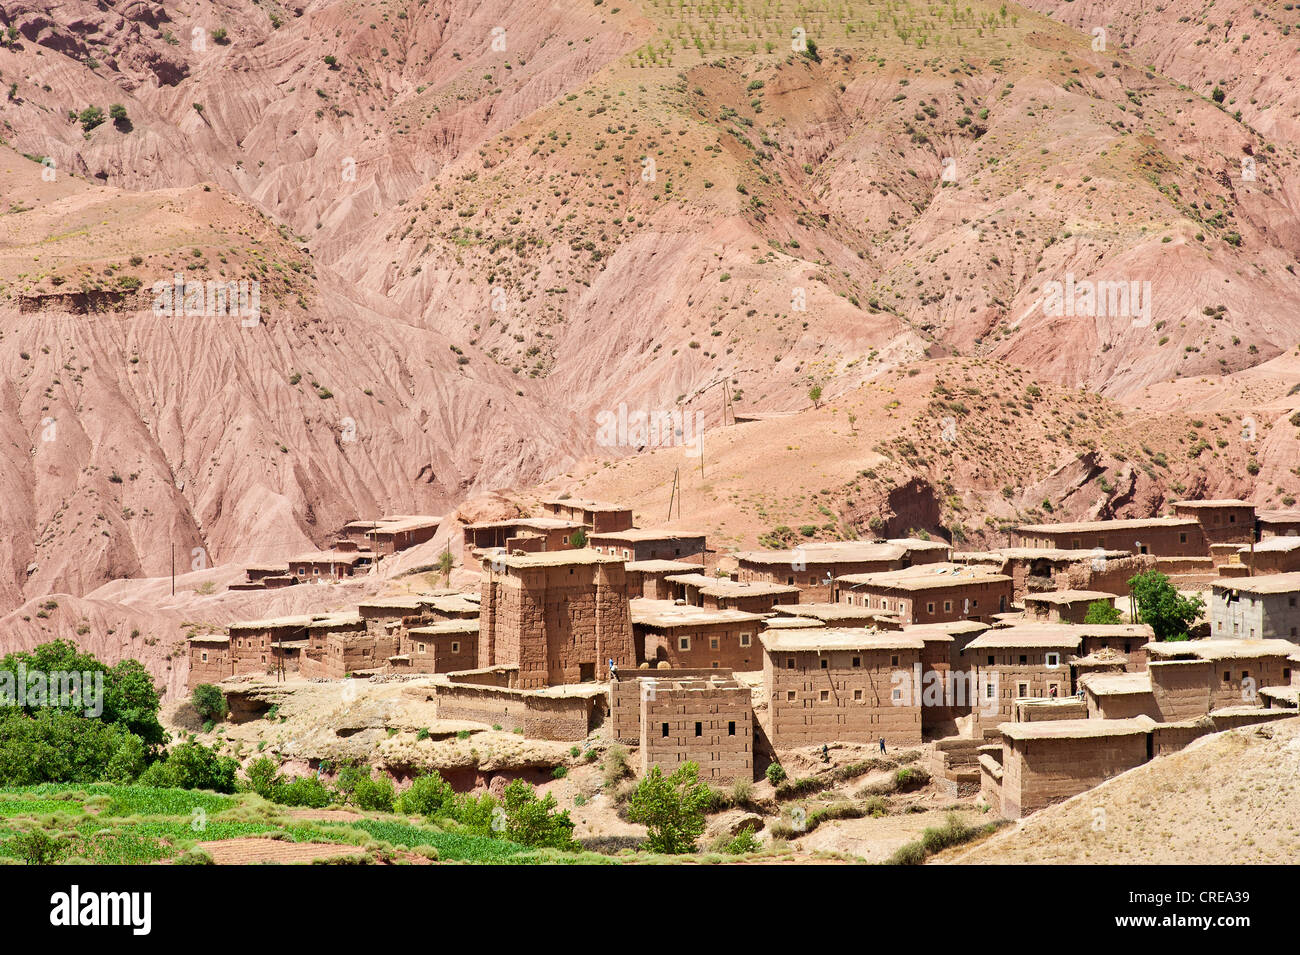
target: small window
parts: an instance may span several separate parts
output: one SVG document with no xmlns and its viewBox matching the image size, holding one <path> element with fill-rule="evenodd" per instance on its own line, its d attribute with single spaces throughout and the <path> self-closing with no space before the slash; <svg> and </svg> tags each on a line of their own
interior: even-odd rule
<svg viewBox="0 0 1300 955">
<path fill-rule="evenodd" d="M 1027 665 L 1027 655 L 1019 655 L 1019 665 Z"/>
<path fill-rule="evenodd" d="M 697 738 L 702 736 L 702 723 L 697 721 L 694 725 L 694 734 Z"/>
<path fill-rule="evenodd" d="M 451 653 L 458 653 L 460 650 L 460 644 L 457 642 L 452 642 L 451 647 Z"/>
<path fill-rule="evenodd" d="M 662 737 L 669 737 L 669 724 L 665 722 L 661 724 L 662 728 Z"/>
<path fill-rule="evenodd" d="M 752 634 L 748 632 L 742 632 L 739 637 L 739 643 L 741 647 L 747 647 L 751 646 L 752 640 Z"/>
<path fill-rule="evenodd" d="M 821 669 L 828 669 L 829 661 L 827 658 L 821 658 L 820 663 Z"/>
<path fill-rule="evenodd" d="M 935 606 L 934 602 L 927 602 L 927 613 L 933 614 L 935 610 Z"/>
<path fill-rule="evenodd" d="M 1017 683 L 1017 696 L 1023 698 L 1029 696 L 1029 683 Z"/>
<path fill-rule="evenodd" d="M 1223 682 L 1231 682 L 1231 675 L 1229 671 L 1225 671 L 1223 675 Z"/>
<path fill-rule="evenodd" d="M 899 667 L 899 660 L 900 659 L 898 655 L 891 655 L 891 667 Z"/>
<path fill-rule="evenodd" d="M 419 654 L 426 654 L 426 644 L 422 643 L 417 644 Z"/>
<path fill-rule="evenodd" d="M 995 659 L 994 655 L 987 655 L 987 665 L 991 666 L 994 665 Z"/>
<path fill-rule="evenodd" d="M 950 612 L 952 608 L 952 603 L 949 599 L 944 602 L 944 612 Z"/>
<path fill-rule="evenodd" d="M 854 656 L 852 659 L 852 667 L 857 668 L 861 667 L 861 656 Z"/>
<path fill-rule="evenodd" d="M 1187 541 L 1187 537 L 1186 533 L 1180 533 L 1179 538 L 1179 543 L 1184 545 Z"/>
<path fill-rule="evenodd" d="M 895 688 L 892 692 L 892 700 L 896 703 L 901 701 L 901 689 Z"/>
<path fill-rule="evenodd" d="M 690 651 L 690 638 L 686 636 L 683 636 L 678 639 L 679 650 L 686 651 Z"/>
<path fill-rule="evenodd" d="M 1045 655 L 1046 663 L 1047 667 L 1055 668 L 1060 665 L 1060 653 L 1052 652 Z"/>
<path fill-rule="evenodd" d="M 206 663 L 208 660 L 208 654 L 205 650 L 201 654 L 201 661 Z"/>
<path fill-rule="evenodd" d="M 863 698 L 863 690 L 859 689 L 855 689 L 853 697 L 855 701 L 861 701 Z"/>
<path fill-rule="evenodd" d="M 1250 677 L 1249 671 L 1243 670 L 1241 673 L 1241 678 L 1243 681 L 1249 679 Z"/>
<path fill-rule="evenodd" d="M 824 702 L 829 701 L 829 690 L 821 690 L 820 693 L 820 701 Z"/>
<path fill-rule="evenodd" d="M 795 691 L 787 691 L 787 702 L 794 702 L 796 698 L 796 694 Z"/>
<path fill-rule="evenodd" d="M 719 649 L 719 639 L 716 637 L 712 637 L 710 640 L 710 649 L 715 650 Z"/>
<path fill-rule="evenodd" d="M 736 736 L 736 723 L 733 721 L 729 721 L 728 726 L 728 736 Z"/>
</svg>

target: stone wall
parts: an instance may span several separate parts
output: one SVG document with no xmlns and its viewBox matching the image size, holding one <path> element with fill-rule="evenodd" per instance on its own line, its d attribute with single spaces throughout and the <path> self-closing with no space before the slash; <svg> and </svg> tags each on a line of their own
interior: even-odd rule
<svg viewBox="0 0 1300 955">
<path fill-rule="evenodd" d="M 593 697 L 581 696 L 554 697 L 491 686 L 454 683 L 437 687 L 435 695 L 437 718 L 443 720 L 466 720 L 491 725 L 500 725 L 504 731 L 512 732 L 521 728 L 526 738 L 567 741 L 585 739 L 599 711 L 604 709 Z"/>
<path fill-rule="evenodd" d="M 619 674 L 619 678 L 610 683 L 610 716 L 607 724 L 611 738 L 628 745 L 639 745 L 641 720 L 640 705 L 642 680 L 706 679 L 713 677 L 729 678 L 732 671 L 709 669 L 671 669 L 663 668 L 631 671 Z"/>
<path fill-rule="evenodd" d="M 1145 762 L 1148 757 L 1148 733 L 1135 733 L 1130 735 L 1080 738 L 1045 738 L 1025 740 L 1003 740 L 1002 814 L 1005 818 L 1016 819 L 1092 788 L 1109 778 Z"/>
<path fill-rule="evenodd" d="M 685 679 L 674 681 L 659 680 L 654 683 L 654 691 L 640 694 L 640 766 L 642 775 L 655 765 L 668 775 L 687 761 L 698 763 L 700 779 L 722 784 L 741 779 L 753 781 L 753 737 L 751 695 L 748 686 L 720 685 L 713 681 Z"/>
</svg>

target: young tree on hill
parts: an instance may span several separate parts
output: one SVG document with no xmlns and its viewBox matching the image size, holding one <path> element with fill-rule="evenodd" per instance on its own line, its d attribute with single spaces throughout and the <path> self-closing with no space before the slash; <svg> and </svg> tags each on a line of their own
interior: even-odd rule
<svg viewBox="0 0 1300 955">
<path fill-rule="evenodd" d="M 443 575 L 444 581 L 444 586 L 448 585 L 451 572 L 454 566 L 454 559 L 449 548 L 441 553 L 438 560 L 438 570 Z"/>
<path fill-rule="evenodd" d="M 1086 611 L 1084 623 L 1091 625 L 1104 625 L 1121 624 L 1123 615 L 1121 611 L 1106 600 L 1098 600 L 1090 603 Z"/>
<path fill-rule="evenodd" d="M 1186 640 L 1191 626 L 1203 613 L 1205 606 L 1204 599 L 1198 596 L 1189 598 L 1182 596 L 1170 582 L 1167 576 L 1155 571 L 1149 571 L 1137 575 L 1130 579 L 1129 584 L 1137 609 L 1137 616 L 1139 621 L 1152 627 L 1156 641 Z"/>
<path fill-rule="evenodd" d="M 713 800 L 713 795 L 706 783 L 698 779 L 698 764 L 687 761 L 670 776 L 665 777 L 658 766 L 652 767 L 628 800 L 628 819 L 643 824 L 648 828 L 647 849 L 666 854 L 677 854 L 695 851 L 697 838 L 704 832 L 706 810 Z"/>
</svg>

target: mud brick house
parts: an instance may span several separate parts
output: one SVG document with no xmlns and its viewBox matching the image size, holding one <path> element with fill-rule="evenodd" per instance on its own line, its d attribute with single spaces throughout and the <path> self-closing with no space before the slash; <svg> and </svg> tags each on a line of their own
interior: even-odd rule
<svg viewBox="0 0 1300 955">
<path fill-rule="evenodd" d="M 1087 717 L 1093 719 L 1126 719 L 1145 716 L 1157 722 L 1161 721 L 1161 714 L 1153 693 L 1150 672 L 1096 672 L 1083 675 L 1079 679 L 1079 685 L 1084 694 L 1087 710 Z"/>
<path fill-rule="evenodd" d="M 480 595 L 476 593 L 469 594 L 453 593 L 437 593 L 419 598 L 421 613 L 434 621 L 477 618 L 480 611 L 479 603 Z"/>
<path fill-rule="evenodd" d="M 1300 536 L 1273 536 L 1238 550 L 1238 559 L 1246 570 L 1247 574 L 1253 576 L 1300 572 Z"/>
<path fill-rule="evenodd" d="M 1244 578 L 1217 579 L 1211 586 L 1210 611 L 1211 635 L 1216 638 L 1270 639 L 1279 638 L 1300 644 L 1300 572 Z"/>
<path fill-rule="evenodd" d="M 357 612 L 340 612 L 315 617 L 306 628 L 308 645 L 304 653 L 302 672 L 305 677 L 317 679 L 341 679 L 354 671 L 372 669 L 380 665 L 382 659 L 375 656 L 375 640 L 367 632 L 365 623 Z"/>
<path fill-rule="evenodd" d="M 291 559 L 288 565 L 289 575 L 301 582 L 315 582 L 335 580 L 353 576 L 368 571 L 375 561 L 375 555 L 367 551 L 350 549 L 342 550 L 317 551 L 300 555 Z"/>
<path fill-rule="evenodd" d="M 766 613 L 781 605 L 799 603 L 800 591 L 798 587 L 760 582 L 749 583 L 732 581 L 727 578 L 694 573 L 668 576 L 664 580 L 672 586 L 672 600 L 682 600 L 689 605 L 711 609 L 732 609 L 755 613 Z"/>
<path fill-rule="evenodd" d="M 1143 670 L 1146 665 L 1146 645 L 1154 636 L 1149 626 L 1141 624 L 1092 625 L 1078 624 L 1073 627 L 1083 637 L 1079 653 L 1085 657 L 1110 656 L 1121 660 L 1129 672 Z"/>
<path fill-rule="evenodd" d="M 739 582 L 760 582 L 798 586 L 808 602 L 831 602 L 832 580 L 845 575 L 883 572 L 907 568 L 914 565 L 947 561 L 951 553 L 946 542 L 915 539 L 896 539 L 885 541 L 816 542 L 785 550 L 741 552 L 735 555 L 738 566 L 734 576 Z"/>
<path fill-rule="evenodd" d="M 1061 698 L 1072 694 L 1068 658 L 1080 650 L 1083 638 L 1079 628 L 1059 624 L 1027 623 L 1013 626 L 989 629 L 969 642 L 962 653 L 963 668 L 973 668 L 978 688 L 978 698 L 972 711 L 978 723 L 989 724 L 1013 718 L 1015 700 L 1030 698 Z"/>
<path fill-rule="evenodd" d="M 390 555 L 431 540 L 436 534 L 443 518 L 439 516 L 419 515 L 388 518 L 383 518 L 365 532 L 365 538 L 369 543 L 371 548 L 377 555 L 384 556 Z"/>
<path fill-rule="evenodd" d="M 1271 639 L 1252 640 L 1211 638 L 1198 640 L 1148 643 L 1146 647 L 1152 692 L 1163 722 L 1175 722 L 1212 715 L 1217 711 L 1246 705 L 1257 706 L 1259 688 L 1290 685 L 1295 667 L 1300 660 L 1296 645 L 1287 640 Z"/>
<path fill-rule="evenodd" d="M 265 590 L 294 585 L 299 581 L 289 573 L 284 565 L 250 565 L 245 568 L 245 580 L 229 584 L 229 590 Z"/>
<path fill-rule="evenodd" d="M 1012 578 L 1014 599 L 1021 602 L 1027 594 L 1068 589 L 1095 589 L 1118 594 L 1128 594 L 1127 580 L 1136 574 L 1154 566 L 1154 558 L 1135 558 L 1127 550 L 1034 548 L 1010 547 L 988 552 L 963 552 L 952 555 L 955 563 L 985 565 Z"/>
<path fill-rule="evenodd" d="M 639 661 L 635 652 L 623 560 L 584 549 L 551 553 L 508 555 L 484 560 L 480 607 L 479 668 L 509 664 L 519 667 L 518 686 L 523 689 L 607 679 L 609 659 L 622 669 L 634 668 Z"/>
<path fill-rule="evenodd" d="M 1027 594 L 1024 599 L 1025 615 L 1027 619 L 1053 623 L 1083 623 L 1089 607 L 1093 602 L 1100 602 L 1111 608 L 1115 607 L 1116 595 L 1100 591 L 1066 590 Z"/>
<path fill-rule="evenodd" d="M 1241 544 L 1256 539 L 1256 518 L 1254 505 L 1238 499 L 1220 499 L 1216 500 L 1189 500 L 1175 501 L 1172 505 L 1175 517 L 1195 519 L 1201 525 L 1204 536 L 1210 544 Z"/>
<path fill-rule="evenodd" d="M 920 663 L 925 645 L 921 638 L 904 633 L 841 628 L 820 627 L 801 630 L 773 629 L 760 634 L 764 649 L 764 680 L 769 699 L 768 738 L 778 750 L 838 741 L 872 743 L 883 736 L 891 747 L 915 745 L 922 741 L 922 701 L 912 692 L 911 675 Z"/>
<path fill-rule="evenodd" d="M 698 763 L 700 778 L 716 784 L 728 784 L 740 779 L 753 781 L 753 714 L 750 688 L 730 678 L 715 676 L 706 679 L 685 677 L 665 678 L 652 676 L 641 681 L 639 755 L 642 775 L 657 765 L 666 775 L 675 772 L 685 761 Z"/>
<path fill-rule="evenodd" d="M 1131 719 L 1069 719 L 1000 724 L 1002 743 L 1000 760 L 982 750 L 980 758 L 983 797 L 1003 818 L 1016 819 L 1090 789 L 1109 778 L 1146 762 L 1150 757 L 1152 721 L 1144 716 Z"/>
<path fill-rule="evenodd" d="M 644 561 L 631 561 L 625 564 L 625 571 L 630 598 L 640 597 L 656 600 L 672 599 L 672 585 L 665 579 L 673 575 L 698 573 L 700 567 L 696 564 L 671 560 L 648 560 Z"/>
<path fill-rule="evenodd" d="M 1256 512 L 1256 524 L 1258 531 L 1258 540 L 1265 540 L 1275 537 L 1291 537 L 1300 536 L 1300 511 L 1294 510 L 1262 510 Z"/>
<path fill-rule="evenodd" d="M 609 715 L 607 725 L 610 737 L 618 742 L 630 745 L 640 745 L 641 731 L 640 701 L 643 693 L 655 692 L 643 685 L 643 681 L 669 681 L 686 678 L 701 680 L 717 679 L 730 680 L 734 674 L 726 668 L 714 669 L 708 668 L 675 669 L 660 665 L 653 668 L 643 663 L 638 669 L 620 672 L 617 678 L 609 683 Z"/>
<path fill-rule="evenodd" d="M 389 658 L 388 663 L 393 670 L 418 673 L 447 673 L 472 669 L 477 666 L 479 621 L 471 618 L 439 621 L 431 624 L 409 628 L 401 636 L 397 653 Z"/>
<path fill-rule="evenodd" d="M 520 518 L 471 524 L 464 527 L 464 560 L 468 564 L 479 559 L 483 551 L 502 548 L 509 552 L 525 550 L 532 552 L 552 552 L 571 548 L 573 535 L 585 527 L 579 522 L 549 518 Z"/>
<path fill-rule="evenodd" d="M 935 623 L 964 619 L 987 621 L 995 614 L 1008 611 L 1012 602 L 1012 578 L 981 566 L 935 563 L 884 573 L 843 576 L 834 582 L 834 601 L 895 614 L 904 625 Z"/>
<path fill-rule="evenodd" d="M 703 533 L 666 529 L 628 528 L 620 531 L 597 532 L 590 535 L 588 545 L 597 552 L 619 557 L 627 561 L 639 562 L 657 560 L 689 562 L 697 566 L 703 564 L 706 538 Z"/>
<path fill-rule="evenodd" d="M 354 520 L 344 525 L 339 532 L 339 537 L 350 541 L 358 545 L 369 545 L 368 532 L 378 527 L 381 521 L 373 520 Z"/>
<path fill-rule="evenodd" d="M 743 671 L 760 669 L 762 656 L 758 636 L 763 618 L 760 614 L 728 609 L 711 609 L 642 598 L 630 601 L 630 613 L 638 655 L 653 666 L 665 662 L 672 668 L 726 669 Z"/>
<path fill-rule="evenodd" d="M 189 665 L 188 687 L 191 691 L 200 684 L 215 684 L 234 674 L 234 667 L 231 649 L 231 638 L 224 634 L 197 634 L 189 638 Z"/>
<path fill-rule="evenodd" d="M 541 501 L 541 506 L 549 517 L 581 525 L 594 534 L 612 533 L 631 529 L 634 525 L 632 509 L 618 504 L 572 498 L 552 498 Z"/>
<path fill-rule="evenodd" d="M 1025 525 L 1016 528 L 1013 534 L 1013 544 L 1027 548 L 1040 548 L 1048 550 L 1078 550 L 1085 549 L 1120 550 L 1163 557 L 1208 557 L 1210 552 L 1208 543 L 1199 521 L 1192 517 L 1158 517 L 1152 518 L 1051 524 Z"/>
</svg>

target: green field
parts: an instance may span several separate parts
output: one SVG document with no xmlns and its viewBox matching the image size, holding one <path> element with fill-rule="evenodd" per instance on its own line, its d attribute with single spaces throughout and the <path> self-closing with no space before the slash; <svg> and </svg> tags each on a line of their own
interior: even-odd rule
<svg viewBox="0 0 1300 955">
<path fill-rule="evenodd" d="M 351 819 L 321 821 L 294 819 L 287 810 L 250 793 L 225 796 L 209 792 L 102 784 L 43 785 L 0 789 L 0 863 L 13 864 L 32 860 L 28 834 L 37 829 L 53 838 L 59 863 L 114 864 L 148 864 L 180 859 L 199 843 L 259 835 L 294 842 L 331 843 L 365 848 L 364 861 L 404 863 L 418 856 L 445 862 L 492 864 L 531 864 L 565 862 L 611 862 L 615 860 L 587 853 L 573 854 L 527 848 L 505 840 L 457 830 L 454 823 L 433 825 L 399 814 L 370 813 Z"/>
</svg>

